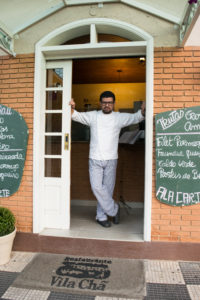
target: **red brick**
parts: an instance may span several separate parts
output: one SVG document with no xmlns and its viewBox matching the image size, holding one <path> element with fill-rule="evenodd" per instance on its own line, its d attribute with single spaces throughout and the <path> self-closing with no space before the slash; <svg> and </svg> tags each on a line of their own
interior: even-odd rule
<svg viewBox="0 0 200 300">
<path fill-rule="evenodd" d="M 186 80 L 185 78 L 184 83 L 185 84 L 189 84 L 190 85 L 191 84 L 196 85 L 200 83 L 200 80 L 196 79 L 194 79 Z"/>
<path fill-rule="evenodd" d="M 181 208 L 177 207 L 175 208 L 174 206 L 171 212 L 172 215 L 183 215 L 181 216 L 186 215 L 191 215 L 191 211 L 189 210 L 188 210 Z"/>
<path fill-rule="evenodd" d="M 187 96 L 179 96 L 181 97 L 176 96 L 174 98 L 173 96 L 173 101 L 176 102 L 180 102 L 178 101 L 184 102 L 188 102 L 193 101 L 193 97 Z"/>
<path fill-rule="evenodd" d="M 173 90 L 172 89 L 173 86 L 171 85 L 162 85 L 162 87 L 157 86 L 158 90 L 167 91 Z"/>
<path fill-rule="evenodd" d="M 192 226 L 200 226 L 200 221 L 192 221 Z"/>
<path fill-rule="evenodd" d="M 199 73 L 200 72 L 199 68 L 185 68 L 185 73 L 190 73 L 194 74 L 195 73 Z"/>
<path fill-rule="evenodd" d="M 164 57 L 168 56 L 171 57 L 171 52 L 155 52 L 155 56 L 156 58 L 160 57 Z"/>
<path fill-rule="evenodd" d="M 176 79 L 168 79 L 170 80 L 165 79 L 164 81 L 163 79 L 163 83 L 168 85 L 172 84 L 170 85 L 182 85 L 183 84 L 183 80 L 179 79 L 180 80 Z"/>
<path fill-rule="evenodd" d="M 154 103 L 154 108 L 161 108 L 162 106 L 162 104 L 160 103 Z"/>
<path fill-rule="evenodd" d="M 162 80 L 154 80 L 154 85 L 161 85 L 162 84 Z"/>
<path fill-rule="evenodd" d="M 167 231 L 163 230 L 165 231 L 158 230 L 156 231 L 152 230 L 152 235 L 157 236 L 155 235 L 161 236 L 159 235 L 166 236 L 170 236 L 170 231 L 165 230 Z"/>
<path fill-rule="evenodd" d="M 173 74 L 173 78 L 180 79 L 192 79 L 193 78 L 193 74 L 186 73 L 188 74 L 182 73 L 184 74 Z"/>
<path fill-rule="evenodd" d="M 163 73 L 163 69 L 161 68 L 155 68 L 154 71 L 155 74 L 159 74 Z"/>
<path fill-rule="evenodd" d="M 177 91 L 173 90 L 171 91 L 163 91 L 163 96 L 183 96 L 184 95 L 184 91 Z"/>
<path fill-rule="evenodd" d="M 200 57 L 185 57 L 185 62 L 195 62 L 200 61 Z"/>
<path fill-rule="evenodd" d="M 197 91 L 185 91 L 185 95 L 187 96 L 188 95 L 196 96 L 200 96 L 200 90 L 195 90 Z"/>
<path fill-rule="evenodd" d="M 19 71 L 19 69 L 5 69 L 7 70 L 2 70 L 2 74 L 12 74 L 20 72 Z"/>
<path fill-rule="evenodd" d="M 176 220 L 181 220 L 181 216 L 179 215 L 163 215 L 162 214 L 161 219 Z"/>
<path fill-rule="evenodd" d="M 154 219 L 152 217 L 152 224 L 163 225 L 169 225 L 170 223 L 170 221 L 168 220 Z"/>
<path fill-rule="evenodd" d="M 184 226 L 191 225 L 191 221 L 187 220 L 171 220 L 171 225 L 177 225 Z"/>
<path fill-rule="evenodd" d="M 198 67 L 199 69 L 200 66 L 200 62 L 194 62 L 192 63 L 193 67 Z M 199 72 L 200 74 L 200 69 Z"/>
<path fill-rule="evenodd" d="M 152 216 L 154 214 L 158 214 L 163 215 L 161 214 L 167 215 L 165 214 L 170 214 L 171 210 L 172 209 L 156 209 L 152 210 Z"/>
<path fill-rule="evenodd" d="M 184 62 L 184 57 L 165 57 L 164 60 L 164 62 L 172 62 L 170 63 L 179 62 Z"/>
<path fill-rule="evenodd" d="M 198 232 L 200 232 L 200 227 L 198 226 L 193 227 L 195 226 L 183 226 L 180 228 L 184 231 L 195 232 L 193 231 Z"/>
<path fill-rule="evenodd" d="M 154 63 L 159 63 L 163 62 L 163 58 L 161 57 L 157 58 L 154 58 Z"/>
<path fill-rule="evenodd" d="M 199 56 L 200 58 L 200 51 L 194 51 L 193 54 L 195 56 Z"/>
<path fill-rule="evenodd" d="M 193 90 L 193 85 L 173 85 L 173 90 L 191 90 L 189 91 Z"/>
<path fill-rule="evenodd" d="M 3 64 L 19 64 L 19 59 L 15 58 L 13 59 L 8 59 L 3 61 Z"/>
<path fill-rule="evenodd" d="M 195 231 L 194 229 L 191 233 L 191 237 L 193 238 L 197 238 L 199 240 L 200 233 L 198 232 L 200 231 Z"/>
<path fill-rule="evenodd" d="M 159 239 L 159 241 L 167 241 L 176 242 L 180 240 L 180 238 L 179 237 L 175 237 L 171 236 L 167 237 L 160 236 Z"/>
<path fill-rule="evenodd" d="M 193 53 L 196 51 L 200 50 L 200 46 L 188 46 L 184 47 L 184 50 L 188 51 L 189 50 L 193 50 Z"/>
<path fill-rule="evenodd" d="M 169 235 L 173 236 L 186 237 L 190 237 L 191 236 L 191 232 L 187 231 L 189 232 L 183 231 L 184 232 L 180 231 L 173 231 L 169 233 L 171 234 Z"/>
<path fill-rule="evenodd" d="M 194 67 L 194 63 L 174 63 L 173 62 L 172 67 L 177 68 L 190 68 Z"/>
<path fill-rule="evenodd" d="M 182 239 L 181 237 L 181 242 L 193 242 L 194 243 L 199 242 L 199 239 L 194 238 L 190 237 L 183 237 Z"/>
<path fill-rule="evenodd" d="M 190 57 L 193 55 L 193 52 L 189 51 L 183 51 L 185 52 L 181 51 L 183 52 L 175 52 L 174 51 L 173 56 L 177 56 Z"/>
<path fill-rule="evenodd" d="M 154 96 L 162 96 L 162 91 L 156 90 L 154 92 Z"/>
<path fill-rule="evenodd" d="M 160 68 L 171 68 L 172 66 L 172 64 L 170 63 L 156 63 L 154 67 L 155 69 Z"/>
<path fill-rule="evenodd" d="M 167 101 L 165 102 L 171 102 L 172 101 L 172 97 L 169 97 L 165 96 L 167 97 L 161 96 L 157 96 L 159 97 L 154 97 L 154 100 L 157 101 L 163 101 L 161 102 L 165 101 L 163 102 Z"/>
<path fill-rule="evenodd" d="M 166 231 L 164 230 L 169 231 L 179 231 L 181 227 L 179 226 L 181 225 L 167 225 L 165 226 L 161 225 L 160 227 L 161 231 Z"/>
<path fill-rule="evenodd" d="M 184 69 L 182 68 L 166 68 L 165 70 L 164 68 L 164 73 L 168 73 L 172 74 L 176 73 L 174 74 L 181 73 L 181 75 L 184 71 Z"/>
</svg>

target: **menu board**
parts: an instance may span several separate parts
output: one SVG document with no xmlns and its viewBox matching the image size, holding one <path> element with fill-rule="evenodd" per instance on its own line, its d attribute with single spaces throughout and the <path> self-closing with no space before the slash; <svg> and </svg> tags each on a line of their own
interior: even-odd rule
<svg viewBox="0 0 200 300">
<path fill-rule="evenodd" d="M 166 112 L 157 114 L 155 118 L 156 132 L 156 195 L 157 199 L 164 203 L 174 206 L 185 206 L 200 203 L 200 106 L 195 107 Z"/>
<path fill-rule="evenodd" d="M 8 197 L 17 191 L 21 182 L 24 166 L 26 154 L 28 137 L 28 128 L 23 118 L 19 113 L 12 109 L 3 105 L 0 105 L 0 197 Z"/>
</svg>

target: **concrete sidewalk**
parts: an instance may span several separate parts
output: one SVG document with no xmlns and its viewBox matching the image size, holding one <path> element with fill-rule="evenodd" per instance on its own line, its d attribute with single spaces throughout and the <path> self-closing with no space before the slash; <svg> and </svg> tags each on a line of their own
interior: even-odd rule
<svg viewBox="0 0 200 300">
<path fill-rule="evenodd" d="M 180 300 L 200 300 L 200 262 L 170 261 L 144 260 L 145 266 L 146 288 L 147 297 L 146 295 L 143 300 Z M 102 297 L 97 294 L 93 296 L 89 295 L 73 294 L 53 292 L 49 290 L 36 290 L 12 287 L 12 284 L 17 277 L 34 257 L 37 253 L 23 252 L 12 252 L 12 256 L 9 263 L 0 267 L 0 299 L 23 300 L 120 300 L 125 299 L 123 298 Z M 134 300 L 134 294 L 130 300 Z"/>
</svg>

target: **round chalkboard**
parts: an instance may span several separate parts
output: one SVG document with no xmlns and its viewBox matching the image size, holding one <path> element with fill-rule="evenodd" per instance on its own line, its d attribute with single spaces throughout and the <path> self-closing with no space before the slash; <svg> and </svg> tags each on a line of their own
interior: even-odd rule
<svg viewBox="0 0 200 300">
<path fill-rule="evenodd" d="M 24 119 L 19 113 L 12 109 L 3 105 L 0 105 L 0 197 L 8 197 L 17 191 L 21 182 L 25 162 L 27 146 L 28 138 L 28 128 Z"/>
<path fill-rule="evenodd" d="M 159 200 L 164 203 L 175 206 L 182 206 L 195 204 L 200 202 L 200 106 L 195 107 L 166 112 L 156 115 L 155 121 L 156 123 L 156 195 Z"/>
</svg>

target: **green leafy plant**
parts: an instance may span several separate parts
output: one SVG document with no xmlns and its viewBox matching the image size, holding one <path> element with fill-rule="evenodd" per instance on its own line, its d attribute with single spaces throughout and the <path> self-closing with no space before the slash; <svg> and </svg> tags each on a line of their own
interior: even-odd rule
<svg viewBox="0 0 200 300">
<path fill-rule="evenodd" d="M 0 207 L 0 236 L 4 236 L 8 234 L 9 234 L 14 231 L 15 227 L 15 218 L 13 214 L 9 209 L 4 207 Z"/>
</svg>

